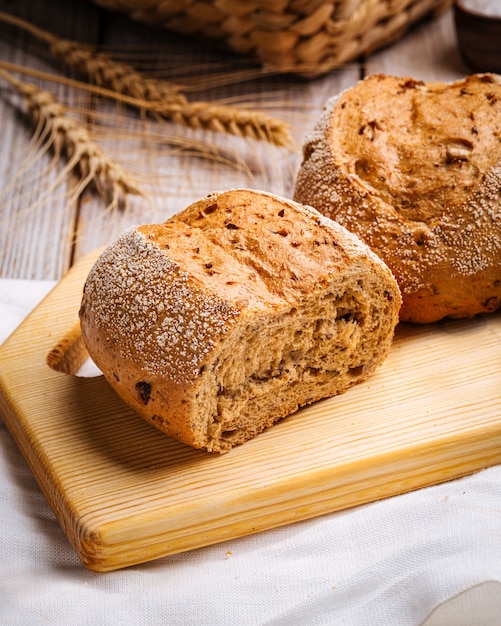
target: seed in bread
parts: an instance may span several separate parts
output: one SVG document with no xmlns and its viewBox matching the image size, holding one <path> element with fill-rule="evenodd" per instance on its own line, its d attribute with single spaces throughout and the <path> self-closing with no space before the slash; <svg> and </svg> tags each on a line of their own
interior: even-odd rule
<svg viewBox="0 0 501 626">
<path fill-rule="evenodd" d="M 491 74 L 473 75 L 452 83 L 426 83 L 413 79 L 378 74 L 369 77 L 327 103 L 314 131 L 304 144 L 302 164 L 297 177 L 294 200 L 309 204 L 358 235 L 384 260 L 393 272 L 402 291 L 403 303 L 400 314 L 402 320 L 423 323 L 433 322 L 444 317 L 461 318 L 494 311 L 501 305 L 501 77 Z"/>
<path fill-rule="evenodd" d="M 131 229 L 103 252 L 86 280 L 80 316 L 83 337 L 90 355 L 116 392 L 146 420 L 168 434 L 196 448 L 223 453 L 309 403 L 342 392 L 367 378 L 387 355 L 398 319 L 400 292 L 391 271 L 358 238 L 309 207 L 262 192 L 242 189 L 213 194 L 194 204 L 162 225 L 144 225 Z"/>
</svg>

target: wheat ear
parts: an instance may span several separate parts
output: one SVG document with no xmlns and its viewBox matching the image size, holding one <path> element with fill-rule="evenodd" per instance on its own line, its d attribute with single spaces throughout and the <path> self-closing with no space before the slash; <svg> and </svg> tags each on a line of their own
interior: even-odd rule
<svg viewBox="0 0 501 626">
<path fill-rule="evenodd" d="M 291 146 L 292 140 L 288 128 L 282 121 L 262 113 L 243 108 L 214 104 L 207 102 L 189 102 L 182 106 L 172 103 L 151 103 L 151 111 L 162 117 L 170 119 L 176 123 L 195 129 L 208 130 L 227 133 L 245 138 L 267 141 L 278 146 Z"/>
<path fill-rule="evenodd" d="M 141 190 L 132 179 L 128 172 L 109 157 L 91 137 L 84 127 L 66 114 L 66 110 L 56 99 L 53 93 L 40 89 L 34 85 L 20 81 L 4 70 L 0 69 L 0 76 L 8 82 L 23 98 L 29 115 L 35 125 L 38 136 L 42 136 L 58 158 L 66 153 L 68 169 L 79 173 L 80 179 L 76 193 L 80 193 L 92 182 L 101 196 L 112 208 L 121 205 L 124 201 L 127 194 L 143 195 Z"/>
<path fill-rule="evenodd" d="M 236 135 L 241 137 L 267 141 L 278 146 L 292 146 L 292 140 L 287 123 L 261 112 L 238 107 L 201 101 L 191 102 L 180 92 L 182 86 L 166 81 L 144 76 L 128 64 L 116 62 L 107 54 L 96 52 L 92 47 L 58 37 L 22 19 L 0 12 L 0 20 L 22 28 L 49 45 L 51 52 L 96 85 L 137 100 L 143 109 L 150 111 L 157 116 L 191 128 L 209 130 Z"/>
<path fill-rule="evenodd" d="M 183 86 L 167 81 L 143 76 L 130 65 L 126 63 L 114 61 L 110 55 L 95 51 L 92 46 L 60 38 L 45 30 L 27 21 L 0 11 L 0 20 L 18 27 L 30 33 L 38 39 L 47 43 L 52 54 L 80 74 L 87 77 L 94 84 L 111 89 L 137 99 L 162 100 L 169 102 L 181 104 L 187 102 L 186 97 L 179 93 Z"/>
</svg>

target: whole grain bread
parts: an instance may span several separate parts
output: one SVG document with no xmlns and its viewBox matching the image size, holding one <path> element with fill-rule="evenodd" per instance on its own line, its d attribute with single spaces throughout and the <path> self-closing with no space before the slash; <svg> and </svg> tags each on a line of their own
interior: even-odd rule
<svg viewBox="0 0 501 626">
<path fill-rule="evenodd" d="M 391 268 L 400 286 L 403 298 L 400 318 L 405 321 L 428 323 L 445 317 L 460 318 L 495 311 L 501 305 L 501 77 L 490 74 L 473 75 L 452 83 L 427 83 L 410 78 L 376 74 L 328 101 L 316 127 L 303 146 L 303 159 L 296 181 L 294 199 L 311 205 L 361 237 Z"/>
<path fill-rule="evenodd" d="M 104 251 L 89 274 L 84 291 L 80 315 L 83 338 L 91 356 L 113 388 L 140 415 L 162 431 L 194 447 L 221 453 L 247 440 L 304 405 L 340 393 L 367 378 L 387 355 L 391 344 L 401 302 L 398 286 L 387 266 L 356 237 L 312 208 L 263 192 L 241 189 L 209 195 L 163 224 L 134 227 Z"/>
</svg>

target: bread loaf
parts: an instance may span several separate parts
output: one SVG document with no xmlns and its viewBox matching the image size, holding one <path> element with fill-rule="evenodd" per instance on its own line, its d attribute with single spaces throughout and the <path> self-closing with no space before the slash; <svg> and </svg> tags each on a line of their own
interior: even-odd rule
<svg viewBox="0 0 501 626">
<path fill-rule="evenodd" d="M 144 225 L 131 229 L 101 254 L 86 281 L 80 314 L 83 337 L 89 353 L 115 391 L 147 421 L 168 434 L 196 448 L 223 453 L 306 404 L 341 392 L 368 377 L 387 355 L 398 319 L 400 292 L 391 272 L 359 239 L 313 209 L 263 192 L 242 189 L 212 194 L 161 225 Z"/>
<path fill-rule="evenodd" d="M 445 317 L 460 318 L 495 311 L 501 305 L 501 78 L 491 74 L 473 75 L 453 83 L 426 83 L 412 79 L 378 74 L 368 77 L 340 95 L 329 100 L 313 132 L 306 140 L 303 149 L 303 161 L 297 177 L 294 200 L 309 204 L 358 235 L 383 259 L 393 272 L 401 289 L 403 300 L 400 316 L 405 321 L 428 323 Z"/>
</svg>

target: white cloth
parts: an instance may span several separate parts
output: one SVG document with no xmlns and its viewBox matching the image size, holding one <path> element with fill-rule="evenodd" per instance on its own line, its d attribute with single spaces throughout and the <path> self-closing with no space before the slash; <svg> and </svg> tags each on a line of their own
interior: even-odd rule
<svg viewBox="0 0 501 626">
<path fill-rule="evenodd" d="M 65 626 L 154 625 L 225 626 L 501 626 L 501 465 L 465 478 L 303 522 L 107 574 L 96 574 L 85 569 L 71 548 L 1 419 L 0 422 L 0 624 L 7 626 Z M 0 342 L 8 335 L 53 283 L 0 280 Z"/>
</svg>

